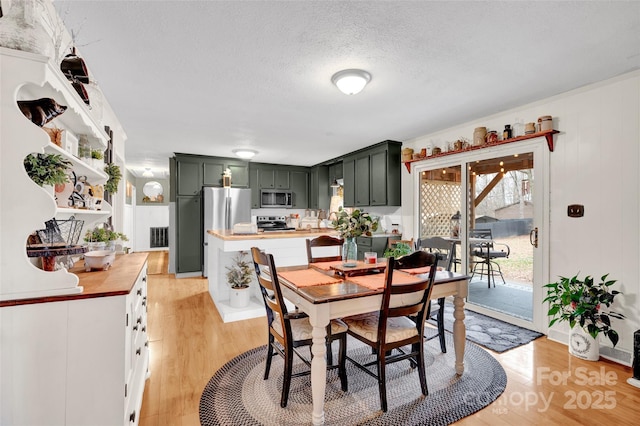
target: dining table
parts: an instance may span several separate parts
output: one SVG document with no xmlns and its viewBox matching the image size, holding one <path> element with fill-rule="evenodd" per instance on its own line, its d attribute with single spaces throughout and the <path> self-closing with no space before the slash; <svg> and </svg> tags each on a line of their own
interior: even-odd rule
<svg viewBox="0 0 640 426">
<path fill-rule="evenodd" d="M 324 404 L 327 368 L 326 357 L 326 327 L 332 319 L 340 318 L 358 314 L 377 311 L 381 308 L 385 277 L 383 272 L 354 275 L 338 275 L 329 265 L 322 267 L 306 265 L 290 267 L 277 270 L 283 296 L 307 314 L 312 328 L 312 345 L 311 378 L 313 410 L 311 415 L 314 426 L 324 424 Z M 468 286 L 469 276 L 439 269 L 436 273 L 431 300 L 453 295 L 454 315 L 453 333 L 455 357 L 455 373 L 461 376 L 464 372 L 464 356 L 466 335 L 464 321 L 464 301 L 468 294 Z M 398 270 L 394 272 L 392 284 L 400 284 L 423 278 L 419 275 L 411 274 Z"/>
</svg>

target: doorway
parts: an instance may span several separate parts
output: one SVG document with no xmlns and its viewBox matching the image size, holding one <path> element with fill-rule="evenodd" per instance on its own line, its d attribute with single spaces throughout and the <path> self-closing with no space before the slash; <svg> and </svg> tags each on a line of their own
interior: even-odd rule
<svg viewBox="0 0 640 426">
<path fill-rule="evenodd" d="M 416 228 L 420 239 L 441 236 L 454 242 L 455 253 L 452 270 L 466 273 L 471 277 L 466 308 L 521 326 L 538 331 L 545 331 L 545 317 L 542 311 L 543 287 L 548 275 L 548 265 L 543 260 L 548 252 L 546 233 L 548 218 L 547 197 L 543 196 L 548 192 L 548 164 L 549 154 L 543 138 L 521 143 L 459 153 L 427 161 L 415 167 L 418 199 Z M 486 241 L 478 241 L 481 235 L 487 237 Z"/>
</svg>

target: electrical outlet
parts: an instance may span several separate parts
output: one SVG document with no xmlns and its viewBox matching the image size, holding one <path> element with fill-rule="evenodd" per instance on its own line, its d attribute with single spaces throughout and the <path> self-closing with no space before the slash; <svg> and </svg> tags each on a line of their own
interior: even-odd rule
<svg viewBox="0 0 640 426">
<path fill-rule="evenodd" d="M 584 206 L 579 204 L 568 205 L 567 213 L 569 217 L 575 217 L 573 218 L 583 217 L 584 215 Z"/>
</svg>

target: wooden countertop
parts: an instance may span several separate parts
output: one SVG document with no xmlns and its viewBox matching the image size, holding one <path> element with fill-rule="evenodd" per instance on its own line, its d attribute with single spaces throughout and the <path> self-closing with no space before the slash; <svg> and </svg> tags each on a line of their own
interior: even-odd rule
<svg viewBox="0 0 640 426">
<path fill-rule="evenodd" d="M 267 232 L 261 232 L 254 234 L 235 234 L 230 230 L 207 230 L 208 234 L 220 239 L 227 241 L 254 240 L 269 239 L 298 238 L 314 238 L 321 235 L 339 236 L 339 235 L 333 228 L 317 228 L 319 229 L 304 230 L 300 230 L 284 232 L 271 231 Z"/>
<path fill-rule="evenodd" d="M 148 257 L 148 253 L 134 253 L 125 255 L 117 255 L 114 264 L 106 271 L 100 271 L 94 270 L 90 272 L 85 272 L 83 260 L 79 261 L 69 272 L 76 274 L 79 279 L 79 286 L 83 286 L 83 292 L 78 294 L 69 295 L 51 296 L 27 299 L 11 300 L 0 302 L 0 307 L 44 303 L 81 299 L 122 295 L 128 294 L 132 289 Z"/>
</svg>

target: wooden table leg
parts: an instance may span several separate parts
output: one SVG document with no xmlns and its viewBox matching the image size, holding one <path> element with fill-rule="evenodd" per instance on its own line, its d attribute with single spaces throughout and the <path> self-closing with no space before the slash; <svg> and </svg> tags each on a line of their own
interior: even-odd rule
<svg viewBox="0 0 640 426">
<path fill-rule="evenodd" d="M 456 357 L 455 366 L 456 372 L 458 375 L 462 375 L 464 371 L 464 358 L 466 334 L 464 323 L 465 314 L 464 313 L 464 298 L 457 294 L 454 298 L 454 317 L 453 332 L 455 356 Z"/>
<path fill-rule="evenodd" d="M 328 304 L 314 306 L 314 312 L 308 312 L 310 322 L 313 327 L 312 336 L 313 343 L 311 348 L 313 356 L 311 364 L 311 378 L 313 407 L 312 418 L 313 425 L 320 425 L 324 424 L 324 405 L 326 382 L 327 363 L 326 362 L 326 346 L 325 342 L 326 336 L 326 327 L 329 322 L 329 315 Z"/>
</svg>

